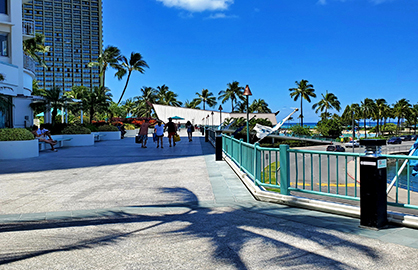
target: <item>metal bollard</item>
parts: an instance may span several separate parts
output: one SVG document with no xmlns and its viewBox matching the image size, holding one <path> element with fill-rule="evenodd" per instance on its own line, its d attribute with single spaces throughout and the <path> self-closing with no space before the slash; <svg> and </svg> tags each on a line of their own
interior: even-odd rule
<svg viewBox="0 0 418 270">
<path fill-rule="evenodd" d="M 218 161 L 222 161 L 222 135 L 217 135 L 216 138 L 216 147 L 215 160 Z"/>
<path fill-rule="evenodd" d="M 360 192 L 360 226 L 377 229 L 384 227 L 388 223 L 387 216 L 387 196 L 386 192 L 387 182 L 387 162 L 386 158 L 381 156 L 380 147 L 386 144 L 385 140 L 371 139 L 367 140 L 360 140 L 360 145 L 366 146 L 366 151 L 365 156 L 360 156 L 360 179 L 361 183 Z"/>
<path fill-rule="evenodd" d="M 205 127 L 205 142 L 208 142 L 209 141 L 208 134 L 208 127 Z"/>
</svg>

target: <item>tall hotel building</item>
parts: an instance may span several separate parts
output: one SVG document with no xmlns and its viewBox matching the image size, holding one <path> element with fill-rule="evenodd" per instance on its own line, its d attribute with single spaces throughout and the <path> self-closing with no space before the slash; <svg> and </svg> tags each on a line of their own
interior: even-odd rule
<svg viewBox="0 0 418 270">
<path fill-rule="evenodd" d="M 48 68 L 36 65 L 36 78 L 39 83 L 39 87 L 49 89 L 55 86 L 69 92 L 73 86 L 79 86 L 94 87 L 100 85 L 99 70 L 97 67 L 91 68 L 87 66 L 89 62 L 96 61 L 102 49 L 102 0 L 33 0 L 23 5 L 23 20 L 33 20 L 36 33 L 42 33 L 45 37 L 45 45 L 50 47 L 50 51 L 42 56 Z"/>
</svg>

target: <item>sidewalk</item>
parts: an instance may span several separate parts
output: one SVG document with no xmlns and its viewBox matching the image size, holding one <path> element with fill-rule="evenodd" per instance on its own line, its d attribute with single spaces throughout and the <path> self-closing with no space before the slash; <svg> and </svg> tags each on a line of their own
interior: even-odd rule
<svg viewBox="0 0 418 270">
<path fill-rule="evenodd" d="M 215 161 L 213 147 L 201 137 L 195 137 L 193 142 L 189 142 L 182 131 L 182 141 L 175 147 L 169 147 L 165 137 L 164 148 L 158 148 L 149 140 L 148 148 L 144 149 L 134 143 L 134 137 L 118 141 L 102 141 L 91 147 L 62 148 L 57 152 L 42 152 L 38 158 L 15 161 L 0 161 L 0 269 L 252 269 L 280 269 L 285 268 L 302 269 L 415 269 L 418 262 L 418 230 L 394 227 L 378 231 L 358 228 L 359 220 L 335 215 L 255 201 L 238 178 L 225 162 Z"/>
</svg>

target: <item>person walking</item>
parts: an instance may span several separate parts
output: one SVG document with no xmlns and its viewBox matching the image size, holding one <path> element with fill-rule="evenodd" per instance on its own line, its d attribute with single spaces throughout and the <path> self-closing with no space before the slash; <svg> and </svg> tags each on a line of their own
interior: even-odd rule
<svg viewBox="0 0 418 270">
<path fill-rule="evenodd" d="M 192 134 L 194 130 L 194 128 L 190 121 L 187 121 L 186 126 L 187 131 L 188 135 L 189 142 L 193 141 L 192 140 Z"/>
<path fill-rule="evenodd" d="M 157 137 L 157 148 L 159 148 L 161 141 L 161 148 L 163 148 L 163 143 L 164 131 L 165 125 L 161 122 L 163 121 L 159 120 L 157 121 L 157 125 L 155 125 L 155 127 L 154 131 Z"/>
<path fill-rule="evenodd" d="M 168 118 L 169 121 L 166 126 L 167 128 L 169 144 L 169 148 L 170 147 L 172 146 L 172 142 L 171 142 L 173 139 L 173 146 L 177 146 L 173 138 L 176 133 L 177 129 L 176 125 L 173 121 L 172 123 L 172 118 Z"/>
<path fill-rule="evenodd" d="M 150 119 L 145 119 L 143 123 L 141 124 L 138 135 L 139 135 L 139 139 L 142 140 L 142 148 L 147 148 L 146 143 L 147 145 L 148 135 L 148 129 L 150 125 L 149 120 Z"/>
</svg>

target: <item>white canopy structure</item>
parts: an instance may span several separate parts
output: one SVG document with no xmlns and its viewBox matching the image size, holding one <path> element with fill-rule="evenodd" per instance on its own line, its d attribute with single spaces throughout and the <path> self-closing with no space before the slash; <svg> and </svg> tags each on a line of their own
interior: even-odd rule
<svg viewBox="0 0 418 270">
<path fill-rule="evenodd" d="M 230 113 L 217 111 L 207 110 L 194 109 L 179 107 L 170 106 L 157 104 L 153 104 L 153 106 L 158 118 L 165 122 L 171 117 L 177 116 L 185 119 L 180 121 L 174 120 L 174 122 L 178 122 L 185 123 L 188 121 L 195 125 L 212 125 L 217 126 L 221 124 L 227 118 L 237 118 L 241 117 L 246 118 L 246 113 Z M 250 113 L 249 115 L 250 119 L 255 116 L 259 119 L 267 119 L 271 121 L 273 125 L 276 125 L 277 123 L 276 117 L 274 113 Z"/>
</svg>

